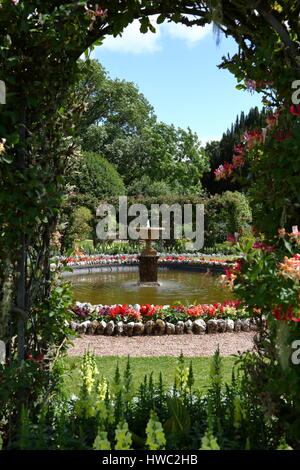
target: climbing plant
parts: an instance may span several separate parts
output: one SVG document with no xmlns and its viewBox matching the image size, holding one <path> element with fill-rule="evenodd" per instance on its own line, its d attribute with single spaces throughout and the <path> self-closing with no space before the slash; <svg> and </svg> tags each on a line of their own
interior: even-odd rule
<svg viewBox="0 0 300 470">
<path fill-rule="evenodd" d="M 76 141 L 76 122 L 84 111 L 84 103 L 77 100 L 75 83 L 80 73 L 79 58 L 110 34 L 117 35 L 136 18 L 140 21 L 142 33 L 154 30 L 152 15 L 156 15 L 156 22 L 171 21 L 180 22 L 188 26 L 203 26 L 213 21 L 218 31 L 234 38 L 239 46 L 238 54 L 224 59 L 222 65 L 236 75 L 241 87 L 264 90 L 266 105 L 282 108 L 278 131 L 279 139 L 257 156 L 248 183 L 250 187 L 256 177 L 258 187 L 255 204 L 261 205 L 264 221 L 263 229 L 272 224 L 267 236 L 274 239 L 274 218 L 290 223 L 296 217 L 299 198 L 297 194 L 299 169 L 298 146 L 298 109 L 294 109 L 291 117 L 287 112 L 291 105 L 292 83 L 299 77 L 299 25 L 300 3 L 294 1 L 252 0 L 244 3 L 239 0 L 209 0 L 200 2 L 180 0 L 128 0 L 102 1 L 100 7 L 98 1 L 38 0 L 0 0 L 0 80 L 5 82 L 7 91 L 6 104 L 0 104 L 0 303 L 0 338 L 6 342 L 9 362 L 17 357 L 20 362 L 33 351 L 43 355 L 51 350 L 50 346 L 60 341 L 65 327 L 62 312 L 69 302 L 66 291 L 62 298 L 55 288 L 50 262 L 51 234 L 55 231 L 65 188 L 65 177 L 73 160 L 79 157 Z M 289 121 L 293 120 L 290 137 L 286 132 Z M 283 188 L 287 185 L 289 189 L 288 197 Z M 54 299 L 60 299 L 56 310 Z M 277 162 L 284 171 L 278 171 Z M 265 193 L 268 197 L 265 205 Z"/>
</svg>

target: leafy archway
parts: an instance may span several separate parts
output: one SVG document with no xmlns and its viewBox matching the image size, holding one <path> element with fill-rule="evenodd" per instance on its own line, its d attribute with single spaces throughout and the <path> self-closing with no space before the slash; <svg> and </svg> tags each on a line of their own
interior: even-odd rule
<svg viewBox="0 0 300 470">
<path fill-rule="evenodd" d="M 251 85 L 264 92 L 267 105 L 281 107 L 281 115 L 276 117 L 275 138 L 266 153 L 261 151 L 253 164 L 247 184 L 251 186 L 255 180 L 255 204 L 261 208 L 255 224 L 273 241 L 281 222 L 299 222 L 299 182 L 300 166 L 298 154 L 299 144 L 299 108 L 293 108 L 293 114 L 289 113 L 293 92 L 292 85 L 299 76 L 299 25 L 300 3 L 293 1 L 254 0 L 246 2 L 235 0 L 179 1 L 126 0 L 102 1 L 101 6 L 95 1 L 86 1 L 2 0 L 0 4 L 0 79 L 7 84 L 6 104 L 0 105 L 0 240 L 0 338 L 6 342 L 10 360 L 14 358 L 15 352 L 12 337 L 16 339 L 19 360 L 24 359 L 25 349 L 48 350 L 50 344 L 57 344 L 66 334 L 63 314 L 64 305 L 58 302 L 66 293 L 51 291 L 50 249 L 51 234 L 55 229 L 64 190 L 64 177 L 77 154 L 76 141 L 76 121 L 84 111 L 84 103 L 78 102 L 74 86 L 79 72 L 78 58 L 109 34 L 117 35 L 136 18 L 141 22 L 141 32 L 155 31 L 150 18 L 155 14 L 157 23 L 168 21 L 180 22 L 188 26 L 203 26 L 213 21 L 217 30 L 235 39 L 239 46 L 239 52 L 233 57 L 224 58 L 222 66 L 235 74 L 242 88 Z M 289 187 L 288 192 L 283 189 L 285 181 Z"/>
</svg>

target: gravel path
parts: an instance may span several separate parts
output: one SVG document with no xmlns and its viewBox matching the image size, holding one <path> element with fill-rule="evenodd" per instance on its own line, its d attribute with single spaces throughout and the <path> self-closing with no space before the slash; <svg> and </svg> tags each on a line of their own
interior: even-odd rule
<svg viewBox="0 0 300 470">
<path fill-rule="evenodd" d="M 196 335 L 160 336 L 125 337 L 93 336 L 84 335 L 80 338 L 74 340 L 74 346 L 69 348 L 68 353 L 71 356 L 78 356 L 83 355 L 85 351 L 89 350 L 97 356 L 125 356 L 129 355 L 133 357 L 162 356 L 179 356 L 182 350 L 184 357 L 205 356 L 212 356 L 219 345 L 221 356 L 229 356 L 252 349 L 253 343 L 254 332 L 242 332 L 240 333 L 208 334 L 200 336 Z"/>
</svg>

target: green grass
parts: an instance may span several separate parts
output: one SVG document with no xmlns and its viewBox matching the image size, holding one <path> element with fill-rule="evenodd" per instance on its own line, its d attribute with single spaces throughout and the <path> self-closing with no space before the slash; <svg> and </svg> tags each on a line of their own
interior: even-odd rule
<svg viewBox="0 0 300 470">
<path fill-rule="evenodd" d="M 93 240 L 89 240 L 87 239 L 82 241 L 81 241 L 77 243 L 79 249 L 86 251 L 91 250 L 93 250 Z"/>
<path fill-rule="evenodd" d="M 153 377 L 156 382 L 161 371 L 165 385 L 172 387 L 174 380 L 174 376 L 177 364 L 177 357 L 134 357 L 130 358 L 131 370 L 133 377 L 133 386 L 136 391 L 139 385 L 143 380 L 145 375 L 150 375 L 153 371 Z M 210 384 L 210 366 L 212 361 L 212 357 L 193 357 L 191 358 L 185 358 L 185 365 L 189 366 L 191 360 L 192 362 L 195 381 L 195 388 L 200 389 L 204 394 Z M 67 394 L 77 394 L 80 387 L 80 371 L 81 357 L 69 357 L 62 360 L 65 368 L 64 387 Z M 113 379 L 117 362 L 122 376 L 127 362 L 127 357 L 109 357 L 96 357 L 97 366 L 99 371 L 110 383 Z M 230 357 L 222 358 L 222 369 L 224 381 L 228 383 L 231 381 L 231 376 L 236 357 L 232 356 Z"/>
</svg>

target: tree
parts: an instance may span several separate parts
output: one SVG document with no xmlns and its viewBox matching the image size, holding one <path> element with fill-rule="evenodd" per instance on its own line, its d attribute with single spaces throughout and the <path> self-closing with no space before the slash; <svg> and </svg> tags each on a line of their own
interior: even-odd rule
<svg viewBox="0 0 300 470">
<path fill-rule="evenodd" d="M 128 188 L 128 196 L 147 196 L 151 197 L 158 196 L 169 196 L 177 194 L 182 194 L 182 190 L 180 187 L 173 184 L 171 186 L 163 180 L 154 180 L 147 175 L 135 180 Z"/>
<path fill-rule="evenodd" d="M 101 150 L 101 154 L 115 167 L 124 180 L 126 185 L 130 184 L 134 179 L 143 175 L 151 165 L 153 160 L 152 143 L 152 133 L 150 128 L 143 128 L 139 133 L 131 134 L 121 134 L 119 131 L 111 133 L 112 128 L 109 125 L 97 126 L 92 125 L 88 130 L 83 140 L 83 149 L 96 152 Z"/>
<path fill-rule="evenodd" d="M 170 185 L 181 185 L 184 191 L 189 190 L 200 191 L 202 173 L 208 169 L 207 159 L 196 134 L 189 129 L 185 130 L 163 123 L 157 122 L 152 108 L 146 99 L 133 84 L 124 81 L 110 80 L 105 71 L 97 61 L 84 65 L 84 73 L 79 85 L 80 94 L 84 97 L 84 91 L 88 88 L 87 110 L 83 117 L 83 124 L 81 134 L 81 140 L 83 149 L 101 154 L 110 162 L 115 165 L 127 186 L 144 175 L 156 180 L 164 180 Z"/>
<path fill-rule="evenodd" d="M 110 196 L 119 195 L 125 195 L 126 191 L 122 179 L 113 165 L 101 156 L 92 152 L 85 152 L 80 162 L 79 167 L 75 174 L 71 176 L 70 181 L 75 185 L 74 189 L 75 193 L 84 194 L 89 195 L 99 200 L 103 199 Z"/>
<path fill-rule="evenodd" d="M 80 61 L 81 73 L 80 79 L 76 87 L 77 93 L 85 101 L 86 109 L 81 121 L 80 128 L 81 126 L 80 134 L 85 144 L 88 145 L 88 141 L 85 136 L 85 133 L 91 125 L 104 126 L 107 131 L 107 135 L 108 141 L 112 141 L 115 137 L 123 134 L 128 135 L 136 134 L 145 127 L 152 124 L 156 119 L 153 108 L 144 96 L 133 83 L 117 79 L 112 81 L 107 72 L 97 60 L 89 60 L 87 61 Z"/>
<path fill-rule="evenodd" d="M 190 190 L 192 191 L 201 192 L 201 180 L 203 173 L 209 169 L 208 159 L 203 148 L 198 138 L 197 134 L 193 133 L 190 128 L 186 130 L 162 123 L 159 123 L 154 127 L 153 140 L 154 147 L 153 152 L 153 163 L 149 169 L 149 175 L 156 179 L 159 177 L 165 181 L 172 187 L 172 184 L 177 185 L 182 187 L 183 192 Z"/>
</svg>

